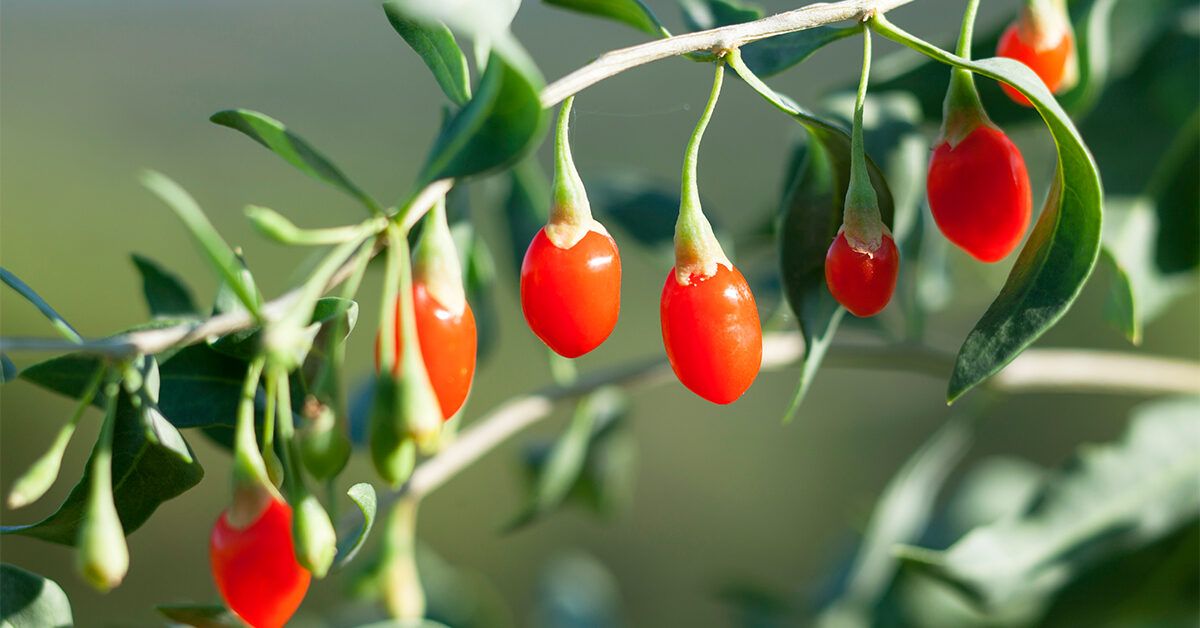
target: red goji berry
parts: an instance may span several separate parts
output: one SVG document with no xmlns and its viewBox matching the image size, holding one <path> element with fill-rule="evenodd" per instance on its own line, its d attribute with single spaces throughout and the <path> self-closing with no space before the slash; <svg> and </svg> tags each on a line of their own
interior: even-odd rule
<svg viewBox="0 0 1200 628">
<path fill-rule="evenodd" d="M 1069 83 L 1074 72 L 1075 54 L 1074 38 L 1064 9 L 1050 2 L 1037 7 L 1023 9 L 1018 18 L 1004 30 L 997 47 L 997 56 L 1012 58 L 1025 64 L 1039 76 L 1051 92 L 1057 93 Z M 1015 102 L 1030 108 L 1033 104 L 1022 94 L 1006 84 L 1001 83 L 1002 90 Z"/>
<path fill-rule="evenodd" d="M 561 249 L 551 241 L 543 227 L 534 238 L 527 251 L 522 264 L 520 283 L 522 309 L 532 331 L 550 348 L 564 357 L 573 358 L 587 353 L 599 346 L 612 332 L 619 317 L 621 266 L 617 245 L 610 235 L 591 230 L 571 248 Z"/>
<path fill-rule="evenodd" d="M 825 275 L 828 288 L 837 301 L 853 314 L 860 317 L 872 316 L 883 310 L 890 301 L 897 282 L 899 267 L 899 253 L 891 235 L 885 231 L 881 237 L 879 246 L 874 250 L 852 246 L 848 241 L 843 229 L 839 231 L 826 256 L 825 265 Z"/>
<path fill-rule="evenodd" d="M 755 300 L 745 279 L 737 269 L 718 263 L 716 274 L 706 278 L 695 274 L 687 285 L 679 282 L 674 267 L 668 275 L 661 296 L 661 319 L 663 339 L 668 359 L 679 380 L 691 391 L 713 403 L 728 404 L 738 399 L 753 383 L 761 367 L 762 355 L 762 333 Z"/>
<path fill-rule="evenodd" d="M 935 148 L 927 176 L 927 194 L 932 215 L 943 234 L 951 241 L 974 257 L 985 262 L 995 262 L 1009 255 L 1021 241 L 1030 222 L 1032 202 L 1030 182 L 1021 152 L 1000 129 L 982 123 L 955 145 L 944 140 Z"/>
<path fill-rule="evenodd" d="M 277 628 L 283 626 L 299 607 L 309 586 L 311 575 L 296 561 L 292 532 L 292 512 L 287 503 L 277 497 L 271 497 L 257 519 L 245 527 L 236 527 L 228 521 L 229 511 L 223 512 L 213 528 L 210 540 L 210 557 L 212 570 L 218 590 L 229 608 L 254 628 Z"/>
</svg>

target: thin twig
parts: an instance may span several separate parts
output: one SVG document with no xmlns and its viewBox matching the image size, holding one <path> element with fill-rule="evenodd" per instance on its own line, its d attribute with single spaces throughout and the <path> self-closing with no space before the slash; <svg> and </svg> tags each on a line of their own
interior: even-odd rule
<svg viewBox="0 0 1200 628">
<path fill-rule="evenodd" d="M 1036 392 L 1040 391 L 1148 394 L 1175 393 L 1200 394 L 1200 363 L 1170 358 L 1085 350 L 1029 349 L 982 386 L 1005 392 Z M 512 398 L 478 419 L 442 451 L 418 466 L 408 483 L 384 498 L 384 504 L 406 493 L 421 499 L 507 439 L 549 415 L 557 401 L 577 397 L 607 385 L 654 385 L 670 379 L 670 368 L 664 360 L 658 359 L 598 373 L 567 387 L 554 386 Z M 833 345 L 824 361 L 828 367 L 909 371 L 941 378 L 947 377 L 954 365 L 954 355 L 925 347 L 902 345 L 877 346 L 855 345 Z M 803 343 L 798 333 L 774 333 L 765 335 L 762 370 L 776 370 L 793 364 L 803 356 Z"/>
</svg>

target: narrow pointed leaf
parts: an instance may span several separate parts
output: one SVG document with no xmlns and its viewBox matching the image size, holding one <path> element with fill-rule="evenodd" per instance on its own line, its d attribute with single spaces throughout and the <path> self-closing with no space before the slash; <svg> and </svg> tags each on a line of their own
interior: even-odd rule
<svg viewBox="0 0 1200 628">
<path fill-rule="evenodd" d="M 469 101 L 471 96 L 470 79 L 466 58 L 449 28 L 440 23 L 428 24 L 412 20 L 406 17 L 394 2 L 384 2 L 384 9 L 390 23 L 396 31 L 421 58 L 431 71 L 442 90 L 453 103 L 460 106 Z"/>
<path fill-rule="evenodd" d="M 378 203 L 354 183 L 326 158 L 306 141 L 291 131 L 281 122 L 262 113 L 244 109 L 231 109 L 217 112 L 209 118 L 212 122 L 238 131 L 259 143 L 308 176 L 337 188 L 355 198 L 371 211 L 378 213 L 382 211 Z"/>
<path fill-rule="evenodd" d="M 132 260 L 141 277 L 144 296 L 151 315 L 155 317 L 183 318 L 196 316 L 200 314 L 186 285 L 179 277 L 152 260 L 143 256 L 134 254 Z"/>
<path fill-rule="evenodd" d="M 0 267 L 0 279 L 7 285 L 36 307 L 51 323 L 58 333 L 67 339 L 76 342 L 81 342 L 82 338 L 74 328 L 47 302 L 29 286 L 14 274 L 5 268 Z"/>
</svg>

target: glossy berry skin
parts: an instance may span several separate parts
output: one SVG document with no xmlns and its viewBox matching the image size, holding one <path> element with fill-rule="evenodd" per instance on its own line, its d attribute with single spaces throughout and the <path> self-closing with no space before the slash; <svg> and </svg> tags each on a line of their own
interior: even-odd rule
<svg viewBox="0 0 1200 628">
<path fill-rule="evenodd" d="M 257 520 L 248 526 L 240 529 L 233 527 L 227 520 L 228 512 L 222 513 L 213 528 L 210 543 L 210 560 L 217 587 L 228 607 L 254 628 L 277 628 L 283 626 L 301 604 L 310 582 L 310 573 L 297 563 L 294 552 L 291 508 L 282 500 L 273 497 Z"/>
<path fill-rule="evenodd" d="M 1026 41 L 1022 37 L 1022 30 L 1015 21 L 1008 26 L 1002 35 L 997 48 L 997 56 L 1011 58 L 1023 63 L 1032 69 L 1042 80 L 1051 92 L 1057 92 L 1062 85 L 1067 72 L 1067 66 L 1071 59 L 1075 41 L 1069 30 L 1064 30 L 1056 40 L 1048 46 L 1043 43 Z M 1026 97 L 1007 84 L 1001 83 L 1002 90 L 1016 103 L 1028 107 L 1033 106 Z"/>
<path fill-rule="evenodd" d="M 413 298 L 417 332 L 423 360 L 445 421 L 448 420 L 462 407 L 470 390 L 476 366 L 477 340 L 476 322 L 470 304 L 465 304 L 462 312 L 457 314 L 440 303 L 427 288 L 426 284 L 418 280 L 413 285 Z M 400 316 L 400 304 L 397 299 L 395 343 L 396 356 L 400 356 L 403 344 Z M 400 361 L 396 360 L 395 375 L 400 377 Z M 378 370 L 379 360 L 377 339 L 376 364 Z"/>
<path fill-rule="evenodd" d="M 1007 257 L 1020 243 L 1030 222 L 1032 205 L 1031 187 L 1023 158 L 1018 148 L 998 128 L 980 124 L 953 148 L 945 140 L 934 149 L 927 178 L 927 193 L 932 215 L 943 234 L 952 242 L 980 261 L 991 263 Z"/>
<path fill-rule="evenodd" d="M 737 269 L 718 264 L 716 273 L 707 279 L 695 275 L 687 286 L 679 283 L 674 269 L 668 274 L 662 293 L 660 311 L 663 339 L 668 359 L 679 380 L 690 390 L 708 401 L 718 404 L 728 404 L 740 398 L 753 382 L 761 368 L 763 343 L 759 316 L 754 298 L 745 279 Z"/>
<path fill-rule="evenodd" d="M 530 328 L 547 346 L 564 357 L 573 358 L 586 354 L 601 344 L 611 333 L 618 319 L 620 304 L 621 263 L 615 241 L 608 235 L 591 230 L 570 249 L 558 248 L 548 237 L 544 229 L 538 232 L 528 248 L 522 264 L 520 283 L 522 309 Z"/>
<path fill-rule="evenodd" d="M 896 285 L 899 267 L 899 253 L 892 237 L 887 233 L 882 234 L 880 247 L 872 253 L 854 249 L 847 240 L 844 232 L 840 231 L 826 254 L 825 273 L 828 288 L 837 301 L 855 316 L 862 317 L 872 316 L 883 310 L 890 301 Z"/>
</svg>

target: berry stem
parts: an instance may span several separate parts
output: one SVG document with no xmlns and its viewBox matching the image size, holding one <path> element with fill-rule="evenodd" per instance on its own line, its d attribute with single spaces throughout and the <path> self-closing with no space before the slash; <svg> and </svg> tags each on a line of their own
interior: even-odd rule
<svg viewBox="0 0 1200 628">
<path fill-rule="evenodd" d="M 960 68 L 952 68 L 949 87 L 944 103 L 943 123 L 940 137 L 954 147 L 980 125 L 992 125 L 983 107 L 974 82 L 973 73 L 968 70 Z M 968 0 L 961 27 L 956 53 L 964 59 L 970 59 L 974 24 L 979 0 Z"/>
<path fill-rule="evenodd" d="M 555 138 L 555 166 L 549 222 L 551 226 L 571 228 L 579 231 L 579 237 L 572 245 L 584 236 L 592 221 L 590 205 L 582 180 L 573 161 L 569 138 L 569 127 L 574 95 L 564 100 L 559 112 Z"/>
<path fill-rule="evenodd" d="M 271 498 L 277 494 L 269 476 L 256 439 L 254 402 L 265 361 L 264 357 L 258 356 L 248 366 L 237 411 L 235 439 L 233 477 L 234 481 L 234 500 L 228 514 L 229 524 L 236 528 L 246 527 L 256 520 Z"/>
<path fill-rule="evenodd" d="M 676 278 L 682 286 L 689 284 L 693 275 L 706 278 L 716 274 L 718 264 L 731 265 L 713 231 L 710 223 L 703 213 L 698 189 L 697 172 L 699 147 L 720 95 L 723 80 L 725 60 L 721 58 L 717 62 L 713 84 L 709 99 L 686 148 L 682 177 L 681 202 L 675 233 Z"/>
<path fill-rule="evenodd" d="M 862 70 L 856 96 L 851 142 L 850 180 L 843 211 L 843 227 L 848 241 L 854 249 L 874 251 L 879 248 L 884 231 L 876 193 L 870 178 L 865 155 L 863 131 L 863 114 L 869 79 L 872 51 L 870 29 L 863 28 L 863 59 Z"/>
<path fill-rule="evenodd" d="M 431 295 L 444 307 L 456 314 L 461 314 L 466 305 L 466 298 L 462 283 L 462 269 L 457 250 L 447 221 L 445 197 L 438 199 L 424 220 L 424 228 L 414 251 L 413 272 L 415 278 L 425 284 Z"/>
</svg>

